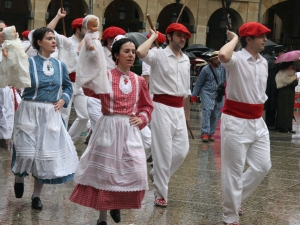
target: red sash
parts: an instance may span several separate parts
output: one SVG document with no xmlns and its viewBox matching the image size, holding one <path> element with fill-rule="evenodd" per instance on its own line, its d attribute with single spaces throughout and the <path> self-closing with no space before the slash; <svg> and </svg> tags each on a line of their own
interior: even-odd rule
<svg viewBox="0 0 300 225">
<path fill-rule="evenodd" d="M 264 104 L 252 104 L 234 101 L 227 99 L 226 99 L 223 110 L 222 112 L 226 114 L 240 118 L 249 119 L 257 119 L 261 117 L 262 117 L 264 106 Z"/>
<path fill-rule="evenodd" d="M 76 78 L 76 74 L 77 73 L 73 72 L 69 74 L 69 77 L 72 83 L 73 82 L 74 83 Z"/>
<path fill-rule="evenodd" d="M 16 111 L 18 108 L 18 104 L 16 95 L 17 93 L 16 94 L 16 90 L 13 86 L 12 89 L 14 97 L 14 110 Z"/>
<path fill-rule="evenodd" d="M 85 95 L 89 97 L 94 97 L 92 98 L 100 99 L 100 98 L 99 94 L 97 94 L 93 91 L 87 88 L 83 88 L 85 87 L 82 88 Z"/>
<path fill-rule="evenodd" d="M 168 106 L 174 107 L 178 108 L 183 107 L 183 97 L 167 95 L 168 94 L 154 94 L 153 101 L 164 104 Z"/>
</svg>

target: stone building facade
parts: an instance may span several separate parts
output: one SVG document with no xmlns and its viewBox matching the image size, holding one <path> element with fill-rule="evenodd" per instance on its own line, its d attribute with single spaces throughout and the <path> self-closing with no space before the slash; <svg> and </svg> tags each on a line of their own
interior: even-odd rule
<svg viewBox="0 0 300 225">
<path fill-rule="evenodd" d="M 189 40 L 188 45 L 195 44 L 203 44 L 218 50 L 224 44 L 225 40 L 226 27 L 224 25 L 224 16 L 222 8 L 222 4 L 220 0 L 63 0 L 65 8 L 69 8 L 69 12 L 65 20 L 67 35 L 71 35 L 72 31 L 70 25 L 73 19 L 92 13 L 99 17 L 101 22 L 100 31 L 112 25 L 121 27 L 128 32 L 145 32 L 149 29 L 149 25 L 146 19 L 146 14 L 150 15 L 153 23 L 159 31 L 164 33 L 167 26 L 173 21 L 175 21 L 183 6 L 185 5 L 179 21 L 187 26 L 193 37 Z M 279 44 L 284 44 L 288 50 L 300 48 L 300 29 L 299 16 L 300 2 L 296 0 L 226 0 L 228 16 L 232 26 L 232 30 L 236 32 L 243 22 L 254 21 L 258 21 L 271 28 L 273 32 L 269 35 L 269 39 Z M 0 19 L 5 21 L 9 25 L 15 24 L 20 34 L 24 29 L 32 29 L 46 25 L 55 15 L 60 6 L 60 0 L 0 0 Z M 57 32 L 62 32 L 62 26 L 60 23 L 57 28 Z M 7 8 L 9 1 L 11 4 L 11 9 Z"/>
</svg>

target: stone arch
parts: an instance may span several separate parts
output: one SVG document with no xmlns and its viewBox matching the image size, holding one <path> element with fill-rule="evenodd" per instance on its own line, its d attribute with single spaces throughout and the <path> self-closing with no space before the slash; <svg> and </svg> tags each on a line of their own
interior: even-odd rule
<svg viewBox="0 0 300 225">
<path fill-rule="evenodd" d="M 140 30 L 145 29 L 145 24 L 144 20 L 145 16 L 143 11 L 137 2 L 136 2 L 132 0 L 115 0 L 111 2 L 105 7 L 104 14 L 105 22 L 103 22 L 103 30 L 111 26 L 117 26 L 124 29 L 127 32 L 137 32 Z M 125 17 L 122 21 L 119 17 L 119 10 L 121 7 L 125 7 L 126 13 Z"/>
<path fill-rule="evenodd" d="M 209 19 L 207 24 L 208 30 L 207 34 L 206 45 L 211 48 L 218 50 L 224 45 L 227 37 L 226 36 L 226 27 L 221 28 L 221 22 L 222 18 L 224 19 L 223 13 L 223 9 L 219 7 L 219 9 L 212 13 Z M 236 10 L 230 8 L 226 10 L 231 20 L 231 24 L 232 28 L 231 30 L 237 33 L 239 28 L 243 23 L 242 17 L 240 15 Z"/>
<path fill-rule="evenodd" d="M 84 17 L 84 15 L 89 13 L 89 8 L 85 0 L 68 0 L 68 1 L 71 5 L 70 13 L 66 16 L 64 20 L 65 20 L 66 33 L 67 37 L 72 35 L 72 31 L 71 24 L 73 20 L 77 18 Z M 48 23 L 56 16 L 57 12 L 60 7 L 60 0 L 50 0 L 47 6 L 48 18 L 45 23 Z M 56 30 L 57 32 L 62 34 L 63 30 L 62 21 L 58 21 L 60 22 L 57 25 Z"/>
<path fill-rule="evenodd" d="M 279 3 L 287 1 L 288 0 L 271 0 L 273 1 L 266 0 L 262 0 L 262 2 L 260 6 L 259 18 L 259 22 L 261 22 L 263 18 L 263 17 L 269 8 Z"/>
<path fill-rule="evenodd" d="M 172 23 L 171 19 L 171 15 L 175 13 L 178 16 L 183 6 L 184 5 L 180 4 L 173 3 L 165 6 L 160 12 L 157 19 L 158 27 L 158 31 L 165 33 L 167 27 Z M 179 19 L 179 23 L 180 23 L 184 24 L 191 32 L 193 26 L 195 25 L 195 18 L 191 10 L 186 6 L 183 11 Z"/>
<path fill-rule="evenodd" d="M 268 38 L 277 43 L 277 44 L 281 44 L 285 46 L 286 50 L 294 50 L 300 48 L 300 22 L 299 24 L 300 16 L 299 11 L 300 5 L 300 1 L 282 1 L 270 6 L 261 17 L 262 18 L 261 22 L 273 31 L 269 35 L 268 33 Z"/>
<path fill-rule="evenodd" d="M 16 28 L 17 32 L 19 32 L 19 34 L 25 30 L 28 29 L 28 23 L 29 15 L 28 13 L 30 9 L 31 11 L 31 4 L 30 0 L 25 0 L 27 1 L 21 0 L 14 0 L 16 1 L 12 1 L 12 4 L 11 9 L 5 9 L 4 6 L 4 1 L 0 1 L 0 19 L 4 21 L 8 26 L 14 25 Z"/>
</svg>

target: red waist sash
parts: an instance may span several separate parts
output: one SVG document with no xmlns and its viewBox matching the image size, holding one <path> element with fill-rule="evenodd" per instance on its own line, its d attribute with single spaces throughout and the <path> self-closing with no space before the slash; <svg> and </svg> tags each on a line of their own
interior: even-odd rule
<svg viewBox="0 0 300 225">
<path fill-rule="evenodd" d="M 85 95 L 89 97 L 94 97 L 92 98 L 100 99 L 100 98 L 99 94 L 97 94 L 93 91 L 87 88 L 83 88 L 85 87 L 82 88 Z"/>
<path fill-rule="evenodd" d="M 74 83 L 76 78 L 76 74 L 77 73 L 73 72 L 69 74 L 69 77 L 72 83 L 73 82 Z"/>
<path fill-rule="evenodd" d="M 226 99 L 223 110 L 222 112 L 226 114 L 240 118 L 249 119 L 257 119 L 261 117 L 262 117 L 264 106 L 264 104 L 252 104 L 234 101 L 227 99 Z"/>
<path fill-rule="evenodd" d="M 164 104 L 168 106 L 174 107 L 178 108 L 183 107 L 183 97 L 167 95 L 168 94 L 154 94 L 153 101 Z"/>
</svg>

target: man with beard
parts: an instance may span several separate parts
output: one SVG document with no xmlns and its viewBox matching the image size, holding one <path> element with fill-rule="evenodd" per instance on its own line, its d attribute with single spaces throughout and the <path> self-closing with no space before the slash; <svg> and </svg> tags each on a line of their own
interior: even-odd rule
<svg viewBox="0 0 300 225">
<path fill-rule="evenodd" d="M 152 114 L 151 128 L 152 132 L 152 146 L 151 148 L 153 160 L 153 168 L 150 174 L 154 180 L 154 195 L 155 197 L 154 204 L 158 206 L 167 207 L 168 183 L 171 177 L 178 169 L 182 164 L 189 150 L 189 143 L 186 123 L 190 118 L 189 98 L 190 94 L 190 62 L 188 57 L 180 50 L 186 45 L 186 39 L 191 37 L 190 33 L 184 25 L 177 23 L 173 23 L 166 28 L 167 42 L 168 46 L 164 49 L 151 48 L 152 43 L 158 38 L 158 34 L 152 30 L 150 38 L 138 47 L 137 54 L 140 59 L 151 66 L 150 92 L 154 95 L 153 100 L 154 110 Z"/>
</svg>

